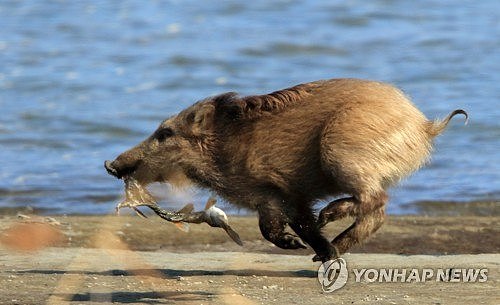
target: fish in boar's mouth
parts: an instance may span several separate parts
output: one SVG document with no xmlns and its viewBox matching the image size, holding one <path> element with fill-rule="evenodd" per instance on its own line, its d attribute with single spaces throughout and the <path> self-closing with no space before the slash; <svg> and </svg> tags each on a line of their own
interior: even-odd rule
<svg viewBox="0 0 500 305">
<path fill-rule="evenodd" d="M 133 209 L 140 217 L 147 218 L 145 214 L 137 208 L 140 206 L 144 206 L 148 207 L 160 217 L 175 224 L 180 229 L 187 232 L 189 228 L 187 223 L 206 223 L 213 227 L 219 227 L 225 230 L 232 240 L 242 247 L 243 244 L 237 232 L 229 226 L 228 218 L 224 211 L 215 206 L 216 201 L 213 197 L 208 200 L 204 211 L 194 212 L 193 204 L 188 204 L 180 210 L 176 212 L 167 211 L 161 208 L 151 193 L 133 177 L 128 176 L 123 179 L 125 183 L 125 199 L 116 206 L 116 213 L 118 214 L 120 209 L 126 207 Z"/>
</svg>

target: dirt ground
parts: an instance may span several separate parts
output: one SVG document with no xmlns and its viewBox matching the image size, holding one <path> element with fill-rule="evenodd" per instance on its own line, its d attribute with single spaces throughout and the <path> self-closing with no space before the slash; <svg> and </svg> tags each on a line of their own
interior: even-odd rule
<svg viewBox="0 0 500 305">
<path fill-rule="evenodd" d="M 230 217 L 231 224 L 245 242 L 243 247 L 234 244 L 222 230 L 203 225 L 191 225 L 191 231 L 186 233 L 156 217 L 142 219 L 132 215 L 120 216 L 26 216 L 0 216 L 0 304 L 264 304 L 500 304 L 500 216 L 391 216 L 376 235 L 344 256 L 350 273 L 348 282 L 344 287 L 331 293 L 323 292 L 316 276 L 319 264 L 311 261 L 311 250 L 289 251 L 276 248 L 261 237 L 255 217 Z M 424 282 L 355 282 L 352 269 L 366 269 L 389 268 L 444 268 L 487 268 L 487 282 L 447 282 L 432 280 Z M 350 224 L 348 220 L 326 226 L 326 235 L 332 237 Z"/>
</svg>

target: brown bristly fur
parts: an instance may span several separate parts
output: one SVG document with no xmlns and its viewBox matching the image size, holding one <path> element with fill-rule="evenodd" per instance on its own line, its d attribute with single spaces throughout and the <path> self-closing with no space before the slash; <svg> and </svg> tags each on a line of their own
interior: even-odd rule
<svg viewBox="0 0 500 305">
<path fill-rule="evenodd" d="M 457 110 L 441 121 L 429 121 L 399 89 L 384 83 L 354 79 L 332 79 L 303 84 L 268 94 L 242 97 L 234 93 L 227 93 L 202 100 L 162 123 L 151 137 L 118 157 L 112 164 L 117 171 L 133 175 L 141 183 L 146 184 L 156 181 L 168 181 L 170 177 L 186 177 L 194 184 L 212 190 L 232 203 L 258 211 L 260 228 L 265 238 L 283 248 L 301 248 L 303 240 L 312 247 L 323 261 L 345 251 L 354 244 L 363 240 L 379 228 L 383 221 L 388 188 L 418 169 L 428 161 L 432 148 L 433 138 L 443 131 L 450 119 L 457 114 L 468 115 L 462 110 Z M 320 227 L 329 222 L 347 215 L 356 216 L 355 223 L 330 243 L 321 235 Z M 312 205 L 320 199 L 343 194 L 352 196 L 331 203 L 321 211 L 318 224 L 312 212 Z M 298 237 L 284 231 L 287 224 L 297 233 Z M 166 139 L 159 136 L 164 130 L 171 131 Z"/>
</svg>

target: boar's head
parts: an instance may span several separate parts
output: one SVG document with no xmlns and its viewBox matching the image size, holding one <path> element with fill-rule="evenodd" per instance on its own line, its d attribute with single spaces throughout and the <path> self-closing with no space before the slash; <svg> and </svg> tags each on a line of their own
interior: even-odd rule
<svg viewBox="0 0 500 305">
<path fill-rule="evenodd" d="M 210 146 L 214 141 L 213 137 L 215 105 L 212 99 L 207 99 L 199 102 L 184 110 L 177 115 L 171 117 L 162 122 L 158 128 L 146 139 L 134 147 L 122 153 L 113 161 L 105 161 L 105 167 L 109 174 L 121 179 L 129 176 L 133 177 L 140 183 L 144 185 L 155 182 L 168 182 L 175 185 L 185 183 L 190 170 L 205 170 L 210 159 Z"/>
</svg>

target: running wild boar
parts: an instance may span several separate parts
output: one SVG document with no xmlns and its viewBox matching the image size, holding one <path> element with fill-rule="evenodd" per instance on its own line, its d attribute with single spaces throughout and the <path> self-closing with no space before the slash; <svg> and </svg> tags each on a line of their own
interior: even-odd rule
<svg viewBox="0 0 500 305">
<path fill-rule="evenodd" d="M 442 132 L 452 117 L 457 114 L 468 115 L 462 110 L 455 110 L 443 120 L 429 121 L 399 89 L 384 83 L 354 79 L 331 79 L 302 84 L 268 94 L 242 97 L 232 92 L 204 99 L 162 122 L 156 131 L 145 140 L 105 165 L 109 173 L 119 178 L 132 176 L 143 185 L 155 182 L 166 182 L 176 185 L 189 183 L 211 190 L 229 202 L 258 212 L 260 230 L 265 238 L 280 248 L 289 249 L 303 248 L 307 243 L 316 253 L 314 260 L 326 261 L 343 253 L 375 232 L 383 224 L 385 205 L 388 200 L 387 189 L 425 164 L 429 159 L 434 138 Z M 326 223 L 351 215 L 356 219 L 353 224 L 330 242 L 321 234 L 321 229 Z M 345 196 L 328 204 L 317 217 L 312 213 L 315 202 L 335 196 Z M 297 235 L 285 231 L 287 224 Z"/>
</svg>

